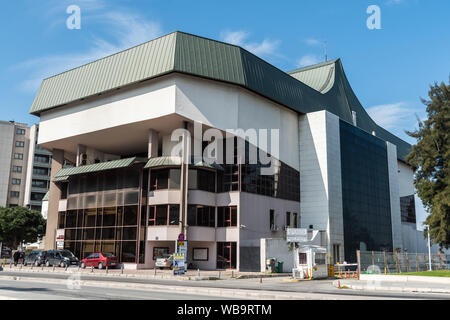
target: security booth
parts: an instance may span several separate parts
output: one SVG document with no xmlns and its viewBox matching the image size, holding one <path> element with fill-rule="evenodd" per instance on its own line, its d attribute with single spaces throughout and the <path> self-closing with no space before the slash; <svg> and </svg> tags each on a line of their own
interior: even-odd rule
<svg viewBox="0 0 450 320">
<path fill-rule="evenodd" d="M 313 279 L 328 278 L 327 252 L 326 248 L 320 246 L 312 245 L 299 245 L 295 250 L 295 266 L 293 270 L 294 279 L 298 276 L 301 279 Z"/>
</svg>

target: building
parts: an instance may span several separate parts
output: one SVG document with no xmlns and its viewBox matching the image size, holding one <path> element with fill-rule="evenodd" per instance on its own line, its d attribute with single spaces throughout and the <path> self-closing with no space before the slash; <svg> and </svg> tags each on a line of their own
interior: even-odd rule
<svg viewBox="0 0 450 320">
<path fill-rule="evenodd" d="M 404 162 L 411 146 L 377 125 L 365 111 L 351 88 L 339 59 L 286 73 L 240 47 L 181 32 L 175 32 L 44 80 L 29 112 L 40 117 L 39 145 L 53 154 L 48 209 L 46 248 L 54 248 L 57 242 L 81 257 L 96 251 L 112 252 L 130 268 L 151 268 L 159 254 L 174 252 L 177 235 L 184 233 L 188 242 L 188 259 L 203 269 L 260 270 L 260 239 L 283 238 L 285 227 L 299 227 L 325 231 L 328 250 L 336 261 L 353 261 L 357 250 L 402 250 L 404 236 L 402 223 L 413 223 L 413 170 Z M 212 158 L 222 156 L 228 161 L 212 163 L 203 157 L 204 151 Z M 66 160 L 76 164 L 74 168 L 62 168 Z M 180 135 L 173 139 L 177 129 L 186 129 Z M 257 150 L 257 162 L 249 161 Z M 270 143 L 263 139 L 270 132 Z M 183 159 L 191 160 L 188 168 Z"/>
<path fill-rule="evenodd" d="M 33 125 L 30 129 L 30 149 L 27 164 L 26 183 L 24 204 L 27 208 L 41 212 L 42 206 L 42 200 L 48 191 L 49 189 L 51 165 L 52 154 L 48 151 L 38 145 L 38 141 L 39 125 Z"/>
<path fill-rule="evenodd" d="M 23 206 L 25 196 L 26 174 L 29 145 L 30 143 L 30 128 L 25 124 L 12 121 L 8 122 L 4 121 L 0 121 L 0 206 L 7 207 Z"/>
</svg>

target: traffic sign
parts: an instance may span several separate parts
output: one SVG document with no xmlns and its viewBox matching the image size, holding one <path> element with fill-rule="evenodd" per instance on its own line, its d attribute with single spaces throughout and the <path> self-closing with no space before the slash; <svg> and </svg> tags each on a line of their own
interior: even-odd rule
<svg viewBox="0 0 450 320">
<path fill-rule="evenodd" d="M 184 241 L 185 239 L 185 237 L 183 233 L 180 233 L 178 237 L 178 241 Z"/>
</svg>

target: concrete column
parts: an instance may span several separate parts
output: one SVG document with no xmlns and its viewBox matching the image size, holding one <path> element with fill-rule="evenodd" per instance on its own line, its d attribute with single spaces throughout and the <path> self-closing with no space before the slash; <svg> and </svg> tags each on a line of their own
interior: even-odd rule
<svg viewBox="0 0 450 320">
<path fill-rule="evenodd" d="M 148 143 L 148 158 L 153 158 L 158 157 L 159 134 L 159 133 L 152 129 L 149 130 Z"/>
<path fill-rule="evenodd" d="M 48 213 L 46 229 L 45 244 L 45 250 L 55 249 L 56 245 L 56 232 L 58 220 L 59 203 L 61 196 L 61 191 L 59 187 L 53 181 L 54 176 L 58 171 L 62 169 L 64 161 L 64 151 L 59 149 L 54 149 L 53 152 L 51 170 L 51 177 L 49 193 Z"/>
</svg>

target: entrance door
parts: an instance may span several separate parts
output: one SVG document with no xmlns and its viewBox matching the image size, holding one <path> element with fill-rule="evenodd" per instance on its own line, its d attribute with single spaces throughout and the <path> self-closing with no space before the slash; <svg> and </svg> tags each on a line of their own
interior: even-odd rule
<svg viewBox="0 0 450 320">
<path fill-rule="evenodd" d="M 235 269 L 236 267 L 236 242 L 218 242 L 217 245 L 217 268 L 220 269 Z"/>
</svg>

